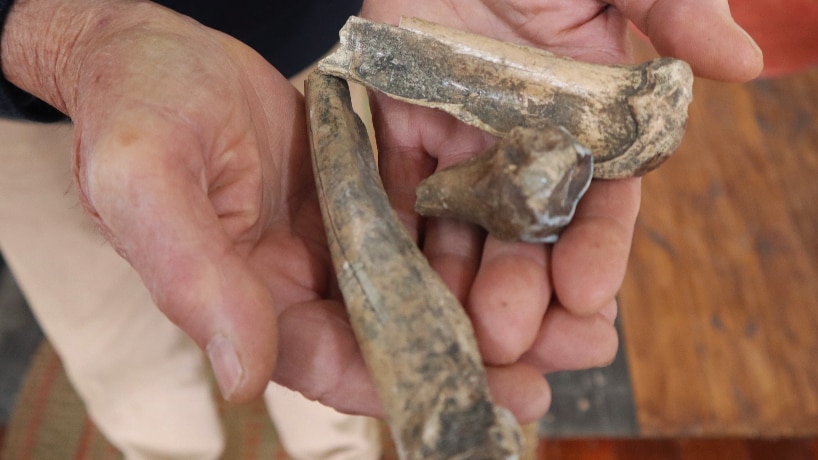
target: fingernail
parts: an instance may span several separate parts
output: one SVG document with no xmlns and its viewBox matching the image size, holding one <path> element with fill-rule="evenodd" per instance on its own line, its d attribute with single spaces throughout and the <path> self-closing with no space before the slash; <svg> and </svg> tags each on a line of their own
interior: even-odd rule
<svg viewBox="0 0 818 460">
<path fill-rule="evenodd" d="M 222 395 L 225 399 L 229 400 L 241 382 L 243 375 L 243 369 L 242 367 L 231 340 L 223 336 L 216 336 L 207 345 L 206 352 L 213 368 L 218 386 Z"/>
</svg>

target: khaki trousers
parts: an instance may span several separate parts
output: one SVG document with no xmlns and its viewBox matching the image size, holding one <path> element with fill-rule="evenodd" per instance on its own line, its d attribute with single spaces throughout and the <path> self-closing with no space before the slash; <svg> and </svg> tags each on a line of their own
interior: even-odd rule
<svg viewBox="0 0 818 460">
<path fill-rule="evenodd" d="M 71 125 L 47 125 L 0 120 L 0 248 L 43 330 L 60 355 L 70 379 L 101 432 L 130 459 L 220 459 L 224 440 L 203 355 L 193 342 L 158 311 L 135 271 L 109 247 L 83 212 L 73 187 L 70 162 L 72 139 Z M 377 423 L 372 418 L 345 416 L 272 383 L 265 393 L 265 400 L 285 448 L 295 459 L 377 459 L 380 454 Z"/>
</svg>

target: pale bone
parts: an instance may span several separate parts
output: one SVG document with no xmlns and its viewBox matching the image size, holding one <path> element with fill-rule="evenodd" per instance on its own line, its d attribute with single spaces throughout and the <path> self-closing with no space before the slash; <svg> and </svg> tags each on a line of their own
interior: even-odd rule
<svg viewBox="0 0 818 460">
<path fill-rule="evenodd" d="M 335 269 L 353 329 L 374 380 L 400 455 L 402 459 L 511 459 L 520 457 L 522 438 L 520 429 L 510 412 L 493 404 L 490 397 L 484 369 L 470 322 L 463 309 L 429 265 L 393 211 L 380 181 L 364 125 L 352 110 L 346 83 L 334 77 L 314 74 L 307 80 L 306 91 L 310 139 L 319 200 Z"/>
<path fill-rule="evenodd" d="M 593 171 L 593 155 L 563 128 L 514 128 L 491 149 L 432 175 L 417 185 L 415 209 L 420 215 L 450 217 L 478 224 L 500 239 L 547 243 L 556 241 L 561 230 L 570 223 L 579 200 L 590 184 Z"/>
<path fill-rule="evenodd" d="M 351 17 L 340 33 L 341 47 L 318 64 L 319 71 L 357 82 L 401 100 L 446 111 L 461 120 L 501 137 L 517 126 L 538 127 L 553 125 L 564 126 L 595 155 L 595 177 L 611 179 L 642 175 L 662 163 L 680 143 L 687 119 L 687 107 L 692 98 L 693 77 L 689 65 L 679 60 L 664 58 L 633 66 L 609 66 L 586 63 L 554 55 L 543 50 L 507 43 L 413 18 L 405 18 L 398 27 Z"/>
</svg>

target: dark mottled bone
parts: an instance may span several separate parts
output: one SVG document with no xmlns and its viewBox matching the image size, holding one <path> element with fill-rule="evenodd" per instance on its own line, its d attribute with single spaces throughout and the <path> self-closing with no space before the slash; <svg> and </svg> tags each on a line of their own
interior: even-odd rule
<svg viewBox="0 0 818 460">
<path fill-rule="evenodd" d="M 370 22 L 353 16 L 340 32 L 341 47 L 319 63 L 319 71 L 361 83 L 398 99 L 443 110 L 470 124 L 501 137 L 517 126 L 540 127 L 557 124 L 565 127 L 595 155 L 595 178 L 619 178 L 641 175 L 658 166 L 679 145 L 687 119 L 687 107 L 692 98 L 692 72 L 686 62 L 664 58 L 634 66 L 608 66 L 586 63 L 556 56 L 542 50 L 507 43 L 416 19 L 404 18 L 400 27 Z"/>
<path fill-rule="evenodd" d="M 518 128 L 513 129 L 493 147 L 480 154 L 434 174 L 421 182 L 417 188 L 416 211 L 423 215 L 451 217 L 478 224 L 500 239 L 536 242 L 555 242 L 561 229 L 570 223 L 579 200 L 590 184 L 593 171 L 593 157 L 589 151 L 580 145 L 572 135 L 562 128 Z"/>
<path fill-rule="evenodd" d="M 522 434 L 512 415 L 491 402 L 484 370 L 470 323 L 463 309 L 431 268 L 392 210 L 379 178 L 364 125 L 352 110 L 346 83 L 334 77 L 314 74 L 307 81 L 306 93 L 313 162 L 320 202 L 334 264 L 353 328 L 377 386 L 401 459 L 517 459 L 521 453 Z"/>
</svg>

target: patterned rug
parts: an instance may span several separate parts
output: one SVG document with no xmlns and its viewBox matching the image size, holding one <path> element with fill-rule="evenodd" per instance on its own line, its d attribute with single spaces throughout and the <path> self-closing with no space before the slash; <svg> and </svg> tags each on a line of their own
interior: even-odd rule
<svg viewBox="0 0 818 460">
<path fill-rule="evenodd" d="M 89 418 L 81 401 L 68 380 L 58 356 L 48 342 L 44 341 L 33 358 L 22 385 L 15 409 L 6 431 L 0 460 L 45 460 L 64 459 L 87 460 L 113 460 L 124 458 L 102 435 Z M 280 444 L 263 402 L 244 405 L 221 404 L 219 408 L 226 432 L 226 448 L 223 459 L 268 459 L 285 460 L 290 458 Z M 397 456 L 385 425 L 382 427 L 384 443 L 384 460 L 397 460 Z"/>
</svg>

